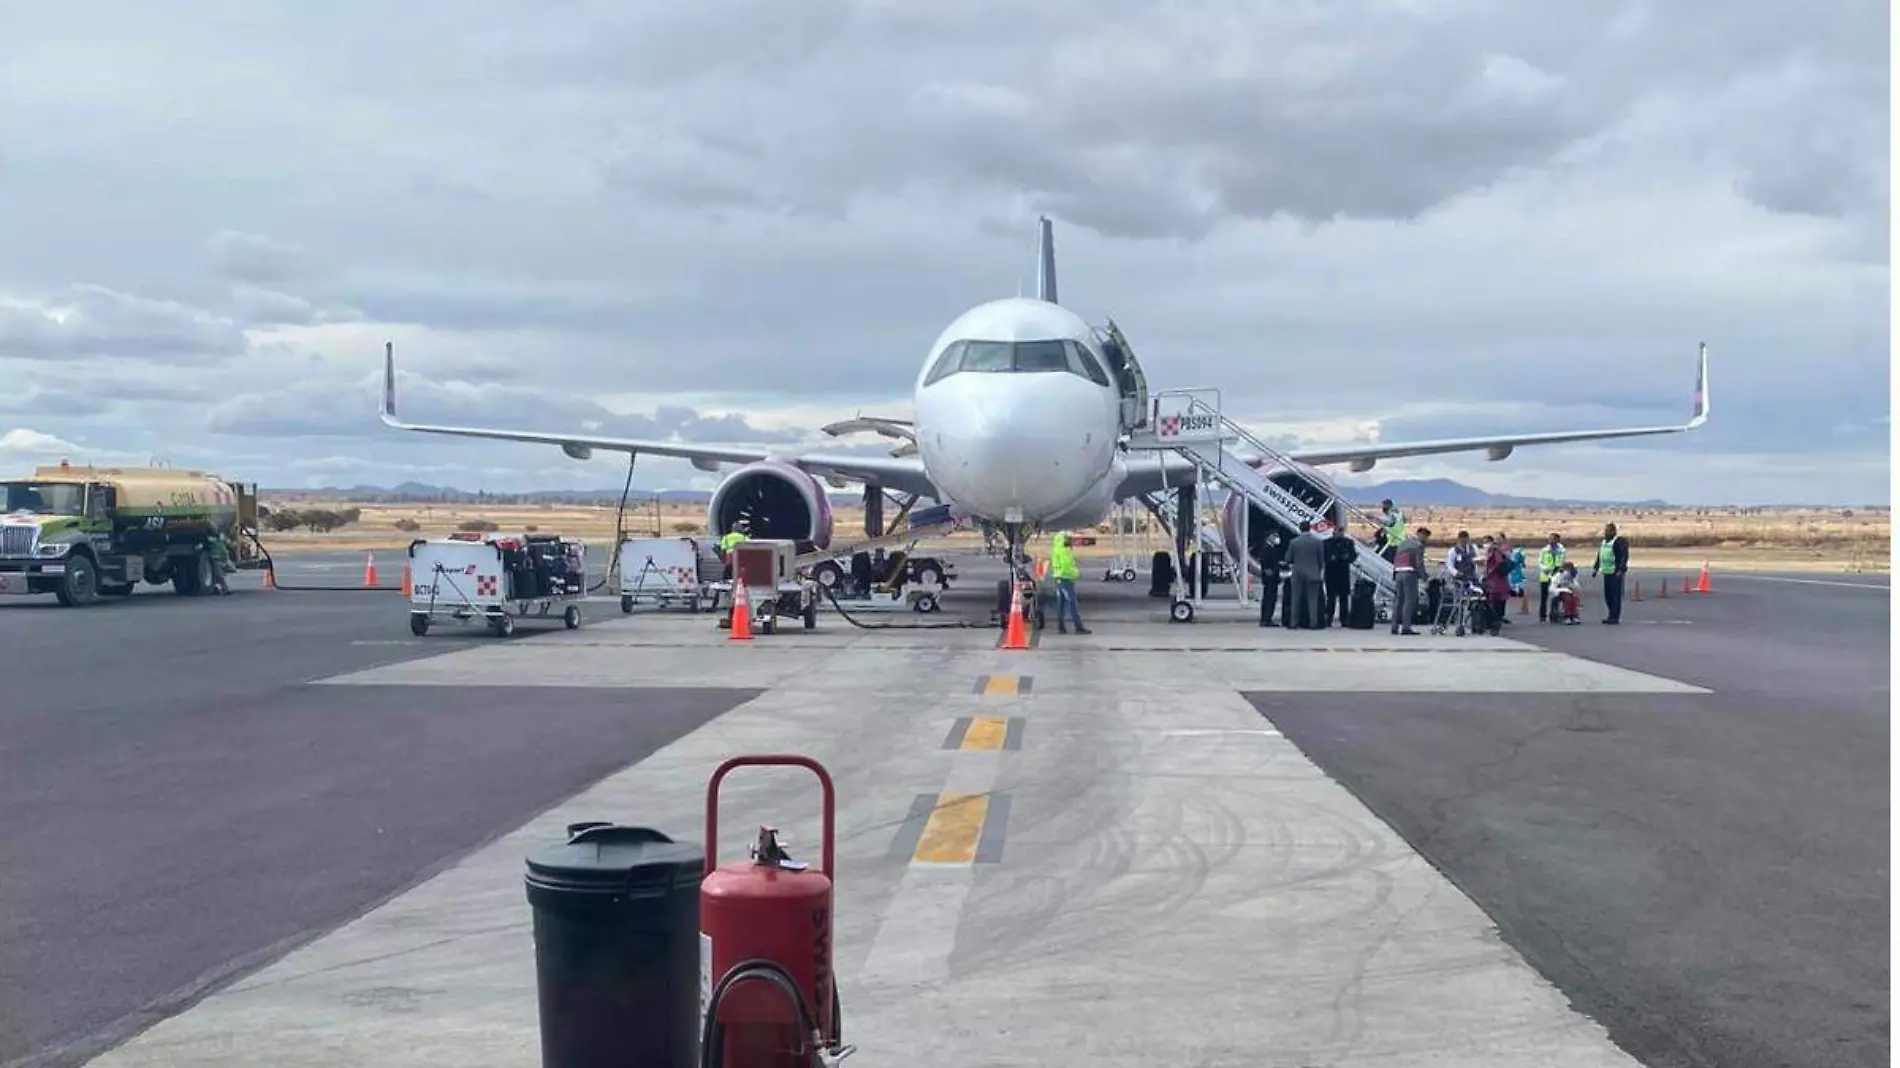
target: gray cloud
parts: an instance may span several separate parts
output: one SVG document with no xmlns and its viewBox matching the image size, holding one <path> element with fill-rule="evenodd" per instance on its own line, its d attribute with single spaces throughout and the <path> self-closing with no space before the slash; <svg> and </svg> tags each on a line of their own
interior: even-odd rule
<svg viewBox="0 0 1900 1068">
<path fill-rule="evenodd" d="M 206 243 L 216 268 L 225 277 L 241 283 L 279 283 L 297 278 L 308 268 L 307 254 L 303 249 L 260 235 L 224 230 L 211 236 Z"/>
<path fill-rule="evenodd" d="M 76 284 L 34 306 L 0 306 L 0 356 L 13 359 L 59 359 L 106 356 L 184 364 L 216 362 L 243 352 L 246 338 L 233 323 L 179 302 L 141 298 L 89 284 Z"/>
<path fill-rule="evenodd" d="M 403 415 L 413 421 L 462 425 L 514 426 L 610 436 L 688 442 L 750 442 L 764 444 L 807 440 L 807 433 L 753 427 L 740 414 L 705 415 L 682 405 L 661 405 L 651 415 L 618 413 L 576 395 L 490 383 L 438 382 L 405 373 L 399 379 Z M 212 406 L 204 424 L 211 433 L 267 438 L 331 437 L 388 440 L 390 432 L 374 417 L 381 384 L 380 378 L 358 381 L 343 389 L 329 383 L 308 382 L 283 390 L 235 395 Z"/>
<path fill-rule="evenodd" d="M 110 411 L 113 406 L 110 399 L 95 394 L 71 390 L 34 388 L 15 393 L 0 393 L 0 416 L 26 417 L 35 415 L 57 417 L 83 417 L 96 416 Z"/>
<path fill-rule="evenodd" d="M 1065 299 L 1093 320 L 1115 315 L 1160 385 L 1212 383 L 1267 422 L 1383 419 L 1385 439 L 1680 419 L 1696 341 L 1715 351 L 1717 421 L 1695 438 L 1483 461 L 1395 464 L 1381 476 L 1440 469 L 1527 480 L 1616 469 L 1632 489 L 1709 469 L 1739 488 L 1811 453 L 1815 480 L 1858 496 L 1868 470 L 1840 456 L 1884 457 L 1888 321 L 1886 27 L 1875 6 L 1633 0 L 1573 8 L 1498 0 L 1277 6 L 1091 0 L 933 5 L 715 0 L 687 6 L 573 2 L 558 17 L 502 0 L 431 11 L 349 0 L 231 21 L 105 0 L 79 13 L 57 5 L 23 6 L 0 41 L 0 127 L 8 130 L 0 213 L 0 381 L 21 382 L 0 422 L 95 447 L 167 452 L 305 473 L 440 468 L 431 480 L 515 486 L 576 471 L 553 450 L 391 437 L 373 422 L 382 339 L 396 338 L 410 415 L 446 420 L 722 437 L 902 406 L 927 343 L 965 305 L 1027 284 L 1035 211 L 1057 214 Z M 755 412 L 743 426 L 663 412 Z M 589 398 L 638 396 L 624 420 Z"/>
</svg>

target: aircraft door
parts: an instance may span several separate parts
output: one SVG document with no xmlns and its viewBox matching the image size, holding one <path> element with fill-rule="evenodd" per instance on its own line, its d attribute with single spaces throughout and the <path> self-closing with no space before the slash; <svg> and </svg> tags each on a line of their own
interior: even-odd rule
<svg viewBox="0 0 1900 1068">
<path fill-rule="evenodd" d="M 1110 319 L 1106 324 L 1103 348 L 1111 363 L 1121 395 L 1121 425 L 1125 431 L 1136 430 L 1147 423 L 1149 395 L 1144 373 L 1131 347 L 1117 325 Z"/>
</svg>

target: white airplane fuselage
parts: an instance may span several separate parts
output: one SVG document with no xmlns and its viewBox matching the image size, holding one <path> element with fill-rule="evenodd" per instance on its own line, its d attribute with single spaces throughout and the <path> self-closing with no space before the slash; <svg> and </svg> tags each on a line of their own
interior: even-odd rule
<svg viewBox="0 0 1900 1068">
<path fill-rule="evenodd" d="M 1080 317 L 1050 300 L 1010 298 L 986 302 L 960 315 L 938 337 L 918 374 L 914 394 L 914 428 L 920 457 L 943 502 L 967 516 L 996 523 L 1024 523 L 1051 529 L 1092 526 L 1107 517 L 1126 465 L 1117 446 L 1121 433 L 1120 396 L 1093 332 Z"/>
</svg>

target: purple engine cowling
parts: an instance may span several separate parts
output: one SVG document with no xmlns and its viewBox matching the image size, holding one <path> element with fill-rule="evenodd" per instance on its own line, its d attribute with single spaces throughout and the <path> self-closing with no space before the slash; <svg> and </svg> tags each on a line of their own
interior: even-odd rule
<svg viewBox="0 0 1900 1068">
<path fill-rule="evenodd" d="M 1331 501 L 1332 505 L 1326 510 L 1325 521 L 1331 524 L 1344 524 L 1347 520 L 1347 506 L 1337 499 L 1338 488 L 1316 469 L 1305 465 L 1268 464 L 1257 467 L 1270 482 L 1291 493 L 1316 509 Z M 1248 506 L 1246 556 L 1251 570 L 1257 573 L 1260 549 L 1268 532 L 1280 526 L 1258 507 L 1248 504 L 1240 495 L 1230 493 L 1222 511 L 1222 528 L 1223 540 L 1230 559 L 1240 559 L 1240 507 Z M 1297 528 L 1289 529 L 1280 527 L 1283 540 L 1298 534 Z M 1317 532 L 1325 535 L 1331 527 L 1321 526 Z"/>
<path fill-rule="evenodd" d="M 713 493 L 708 509 L 708 529 L 715 540 L 732 530 L 739 517 L 750 519 L 750 538 L 796 541 L 800 553 L 829 548 L 833 534 L 833 512 L 829 498 L 815 477 L 784 461 L 767 460 L 745 465 L 728 476 Z"/>
</svg>

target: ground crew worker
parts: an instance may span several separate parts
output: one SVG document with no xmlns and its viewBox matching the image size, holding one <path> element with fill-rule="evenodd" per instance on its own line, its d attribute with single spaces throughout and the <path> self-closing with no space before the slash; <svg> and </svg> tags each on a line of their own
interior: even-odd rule
<svg viewBox="0 0 1900 1068">
<path fill-rule="evenodd" d="M 211 587 L 215 594 L 230 594 L 226 575 L 229 568 L 230 555 L 229 546 L 222 532 L 214 531 L 206 544 L 208 562 L 212 580 Z"/>
<path fill-rule="evenodd" d="M 1613 625 L 1620 623 L 1624 580 L 1628 569 L 1628 539 L 1620 536 L 1614 523 L 1608 523 L 1605 527 L 1592 572 L 1593 576 L 1601 575 L 1607 614 L 1602 623 Z"/>
<path fill-rule="evenodd" d="M 1396 507 L 1391 499 L 1384 499 L 1381 503 L 1381 510 L 1383 525 L 1377 534 L 1377 547 L 1384 559 L 1390 562 L 1394 560 L 1397 547 L 1406 535 L 1406 521 L 1403 512 Z"/>
<path fill-rule="evenodd" d="M 1052 536 L 1049 566 L 1051 575 L 1055 580 L 1058 594 L 1057 617 L 1059 633 L 1068 633 L 1067 621 L 1073 618 L 1075 633 L 1083 635 L 1091 633 L 1082 623 L 1076 592 L 1076 581 L 1079 576 L 1079 570 L 1070 543 L 1069 531 L 1058 531 Z"/>
<path fill-rule="evenodd" d="M 1540 584 L 1540 597 L 1539 622 L 1548 622 L 1552 585 L 1567 558 L 1567 548 L 1562 544 L 1559 533 L 1554 532 L 1549 535 L 1549 541 L 1539 554 L 1538 561 Z"/>
<path fill-rule="evenodd" d="M 1426 571 L 1425 548 L 1431 533 L 1428 527 L 1420 527 L 1417 532 L 1394 547 L 1393 564 L 1396 592 L 1391 629 L 1392 634 L 1417 635 L 1414 625 L 1417 611 L 1419 584 Z"/>
<path fill-rule="evenodd" d="M 724 578 L 731 580 L 734 575 L 734 549 L 749 539 L 751 526 L 749 519 L 741 518 L 734 525 L 733 529 L 721 537 L 718 548 L 725 561 L 725 569 Z"/>
</svg>

